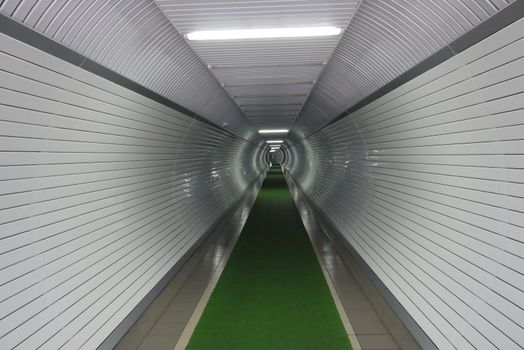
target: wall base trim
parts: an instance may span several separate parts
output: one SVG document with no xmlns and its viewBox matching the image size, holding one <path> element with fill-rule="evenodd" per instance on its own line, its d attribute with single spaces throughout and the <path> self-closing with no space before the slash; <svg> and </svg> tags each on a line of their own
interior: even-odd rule
<svg viewBox="0 0 524 350">
<path fill-rule="evenodd" d="M 216 232 L 218 227 L 232 215 L 241 204 L 247 195 L 253 190 L 257 191 L 260 189 L 261 181 L 265 176 L 267 167 L 252 183 L 248 185 L 238 200 L 227 210 L 225 214 L 215 221 L 207 233 L 202 236 L 184 255 L 140 302 L 135 307 L 113 331 L 100 345 L 97 349 L 102 350 L 109 350 L 115 347 L 138 320 L 147 309 L 176 276 L 189 261 L 207 241 L 213 240 L 214 236 L 213 233 Z"/>
<path fill-rule="evenodd" d="M 355 261 L 366 276 L 372 283 L 376 290 L 385 301 L 386 305 L 381 305 L 371 298 L 369 298 L 373 305 L 378 310 L 383 309 L 388 306 L 393 310 L 393 314 L 398 320 L 396 323 L 395 320 L 383 321 L 390 330 L 393 336 L 401 333 L 396 329 L 392 329 L 395 324 L 399 324 L 405 327 L 407 332 L 411 334 L 418 343 L 421 348 L 438 350 L 438 348 L 390 291 L 360 255 L 348 241 L 344 239 L 343 235 L 315 203 L 309 198 L 300 185 L 293 178 L 288 172 L 285 172 L 286 180 L 293 186 L 289 186 L 300 192 L 301 197 L 306 201 L 306 203 L 311 209 L 317 222 L 340 255 L 343 259 L 349 270 L 353 273 L 355 278 L 361 285 L 364 290 L 368 289 L 362 284 L 362 279 L 358 278 L 358 274 L 354 274 L 354 270 L 347 263 L 345 256 L 349 254 L 350 258 Z M 396 339 L 400 345 L 403 339 Z"/>
</svg>

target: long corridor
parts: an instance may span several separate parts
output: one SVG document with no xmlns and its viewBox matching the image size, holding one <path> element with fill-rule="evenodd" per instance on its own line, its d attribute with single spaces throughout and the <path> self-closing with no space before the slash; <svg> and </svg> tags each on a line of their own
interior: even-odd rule
<svg viewBox="0 0 524 350">
<path fill-rule="evenodd" d="M 279 166 L 273 166 L 269 171 L 249 217 L 238 241 L 189 343 L 188 349 L 350 349 L 348 337 L 341 321 L 311 243 L 303 225 Z"/>
<path fill-rule="evenodd" d="M 524 0 L 0 0 L 0 350 L 180 350 L 184 349 L 323 350 L 523 350 L 524 339 Z"/>
</svg>

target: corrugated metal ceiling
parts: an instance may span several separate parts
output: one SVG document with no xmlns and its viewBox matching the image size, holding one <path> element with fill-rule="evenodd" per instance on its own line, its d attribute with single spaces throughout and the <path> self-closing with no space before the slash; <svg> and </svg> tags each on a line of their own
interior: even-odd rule
<svg viewBox="0 0 524 350">
<path fill-rule="evenodd" d="M 190 42 L 190 45 L 210 69 L 255 127 L 262 128 L 290 128 L 324 67 L 324 63 L 328 60 L 336 46 L 340 36 L 318 38 L 244 40 L 203 42 Z M 338 0 L 324 1 L 302 0 L 238 0 L 234 1 L 212 0 L 156 0 L 156 2 L 176 28 L 183 34 L 200 30 L 252 29 L 263 28 L 321 26 L 334 26 L 344 29 L 354 14 L 358 4 L 357 0 Z"/>
</svg>

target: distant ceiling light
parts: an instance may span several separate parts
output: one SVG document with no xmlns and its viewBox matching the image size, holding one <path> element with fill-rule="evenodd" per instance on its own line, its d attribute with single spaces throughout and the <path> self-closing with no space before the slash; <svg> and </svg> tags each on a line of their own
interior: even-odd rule
<svg viewBox="0 0 524 350">
<path fill-rule="evenodd" d="M 186 34 L 187 39 L 192 41 L 213 40 L 225 40 L 248 39 L 281 38 L 313 37 L 326 36 L 333 36 L 338 35 L 342 32 L 340 28 L 329 26 L 323 27 L 309 27 L 287 28 L 248 29 L 244 30 L 227 30 L 199 31 L 191 32 Z"/>
<path fill-rule="evenodd" d="M 281 140 L 268 140 L 265 142 L 270 144 L 274 143 L 282 143 L 285 141 Z"/>
<path fill-rule="evenodd" d="M 284 133 L 288 133 L 289 131 L 289 129 L 261 129 L 257 131 L 259 132 L 258 133 L 263 134 L 267 134 Z"/>
<path fill-rule="evenodd" d="M 276 150 L 271 150 L 268 152 L 272 153 L 277 151 Z"/>
<path fill-rule="evenodd" d="M 259 68 L 283 68 L 288 67 L 292 68 L 303 67 L 316 67 L 325 65 L 325 62 L 305 62 L 303 63 L 292 63 L 284 64 L 286 63 L 272 64 L 250 64 L 242 65 L 244 64 L 221 65 L 208 65 L 207 67 L 210 69 L 224 69 Z"/>
<path fill-rule="evenodd" d="M 280 98 L 284 98 L 296 96 L 296 97 L 301 96 L 306 96 L 309 94 L 305 93 L 279 93 L 281 94 L 275 93 L 267 93 L 263 94 L 255 94 L 235 95 L 230 96 L 235 99 L 242 98 L 256 98 L 261 97 Z"/>
<path fill-rule="evenodd" d="M 246 83 L 242 82 L 236 83 L 226 83 L 222 84 L 222 86 L 231 87 L 254 86 L 265 86 L 296 85 L 311 85 L 315 83 L 314 81 L 294 81 L 290 80 L 292 81 L 270 82 L 258 82 Z"/>
<path fill-rule="evenodd" d="M 239 107 L 266 107 L 271 106 L 269 107 L 282 106 L 301 106 L 304 104 L 301 102 L 297 103 L 269 103 L 262 104 L 258 103 L 254 104 L 239 104 Z"/>
</svg>

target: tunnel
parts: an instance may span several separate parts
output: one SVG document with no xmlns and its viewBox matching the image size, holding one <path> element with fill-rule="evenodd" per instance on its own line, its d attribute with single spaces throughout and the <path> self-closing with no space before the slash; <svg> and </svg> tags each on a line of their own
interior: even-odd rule
<svg viewBox="0 0 524 350">
<path fill-rule="evenodd" d="M 524 0 L 0 0 L 0 349 L 263 349 L 271 350 L 392 349 L 524 349 Z"/>
</svg>

